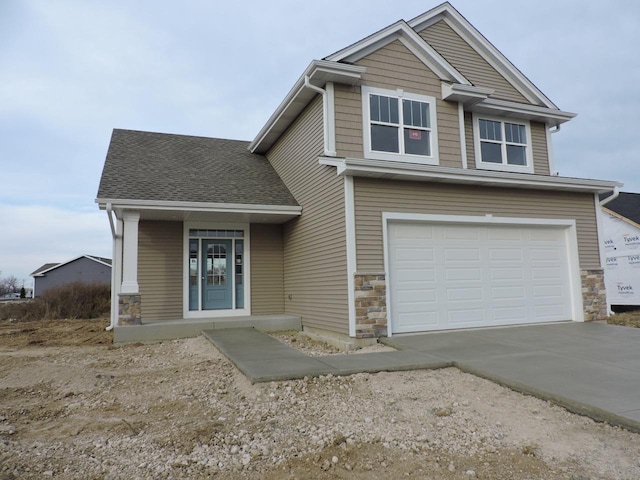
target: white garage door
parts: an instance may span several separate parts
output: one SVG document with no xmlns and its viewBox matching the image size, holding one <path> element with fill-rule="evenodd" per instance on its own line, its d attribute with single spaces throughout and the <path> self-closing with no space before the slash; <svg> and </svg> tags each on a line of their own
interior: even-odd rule
<svg viewBox="0 0 640 480">
<path fill-rule="evenodd" d="M 501 226 L 478 224 L 388 222 L 391 324 L 392 332 L 396 333 L 572 320 L 572 302 L 565 228 L 533 226 Z"/>
</svg>

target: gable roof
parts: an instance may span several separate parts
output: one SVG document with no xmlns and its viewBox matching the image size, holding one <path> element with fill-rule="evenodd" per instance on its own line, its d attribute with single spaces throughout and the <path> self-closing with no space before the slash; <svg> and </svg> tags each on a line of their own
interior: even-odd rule
<svg viewBox="0 0 640 480">
<path fill-rule="evenodd" d="M 359 41 L 320 60 L 314 60 L 289 92 L 274 114 L 269 119 L 249 146 L 251 152 L 266 153 L 274 143 L 317 93 L 316 87 L 323 88 L 328 81 L 342 82 L 343 78 L 336 72 L 349 67 L 354 70 L 350 72 L 345 83 L 358 85 L 366 69 L 351 64 L 394 41 L 398 40 L 443 81 L 443 96 L 445 100 L 460 101 L 473 106 L 474 111 L 490 114 L 516 114 L 523 118 L 547 123 L 551 126 L 557 126 L 575 117 L 574 113 L 562 111 L 547 97 L 449 3 L 445 2 L 408 22 L 400 20 Z M 490 98 L 494 90 L 474 85 L 442 55 L 419 35 L 420 31 L 443 20 L 518 91 L 531 103 L 529 104 Z M 313 81 L 314 68 L 321 62 L 326 69 L 334 68 L 333 76 L 322 76 Z"/>
<path fill-rule="evenodd" d="M 408 22 L 411 28 L 418 32 L 442 20 L 444 21 L 499 73 L 504 77 L 531 103 L 558 110 L 557 106 L 545 95 L 483 35 L 457 10 L 449 2 L 445 2 L 440 5 L 416 17 Z"/>
<path fill-rule="evenodd" d="M 618 197 L 608 202 L 604 208 L 611 211 L 618 216 L 623 217 L 630 220 L 636 224 L 640 225 L 640 193 L 634 193 L 620 192 Z"/>
<path fill-rule="evenodd" d="M 265 157 L 248 152 L 249 142 L 233 140 L 115 129 L 112 136 L 99 187 L 97 202 L 102 203 L 118 200 L 150 201 L 289 206 L 299 205 Z"/>
<path fill-rule="evenodd" d="M 54 270 L 63 266 L 69 264 L 82 258 L 86 258 L 97 263 L 99 263 L 111 268 L 112 264 L 112 260 L 107 258 L 94 256 L 84 254 L 61 263 L 47 263 L 40 267 L 30 274 L 30 276 L 37 277 L 43 276 L 48 272 Z"/>
</svg>

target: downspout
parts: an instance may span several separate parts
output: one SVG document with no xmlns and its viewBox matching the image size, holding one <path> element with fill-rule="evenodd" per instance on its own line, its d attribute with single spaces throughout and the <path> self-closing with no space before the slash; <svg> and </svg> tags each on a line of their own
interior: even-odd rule
<svg viewBox="0 0 640 480">
<path fill-rule="evenodd" d="M 550 176 L 557 176 L 560 174 L 555 169 L 555 161 L 551 136 L 552 135 L 559 132 L 561 128 L 560 124 L 555 126 L 555 130 L 551 130 L 551 128 L 546 128 L 546 135 L 549 164 Z"/>
<path fill-rule="evenodd" d="M 598 238 L 599 250 L 601 261 L 601 266 L 604 271 L 605 265 L 605 254 L 602 242 L 600 240 L 600 234 L 602 231 L 602 207 L 618 197 L 620 192 L 618 186 L 615 186 L 613 192 L 613 194 L 606 198 L 598 201 L 599 208 L 597 209 L 596 214 L 597 221 L 598 227 Z M 606 304 L 607 314 L 609 317 L 613 313 L 611 308 L 611 304 L 608 295 L 607 297 Z M 593 194 L 598 198 L 597 193 Z"/>
<path fill-rule="evenodd" d="M 329 138 L 330 132 L 328 114 L 329 116 L 329 98 L 326 90 L 314 85 L 310 83 L 310 76 L 305 74 L 304 82 L 304 86 L 314 91 L 322 96 L 323 102 L 323 118 L 324 140 L 324 155 L 330 157 L 335 157 L 336 153 L 330 146 L 330 142 Z"/>
<path fill-rule="evenodd" d="M 111 203 L 106 203 L 106 213 L 107 213 L 112 234 L 113 243 L 112 252 L 112 269 L 111 281 L 112 285 L 111 287 L 112 291 L 111 296 L 111 308 L 114 309 L 114 291 L 117 279 L 115 278 L 117 269 L 116 265 L 113 265 L 116 261 L 116 240 L 121 237 L 121 235 L 117 235 L 112 215 L 112 207 Z M 110 331 L 115 327 L 114 319 L 114 315 L 111 311 L 110 318 L 110 325 L 106 327 L 105 331 Z"/>
</svg>

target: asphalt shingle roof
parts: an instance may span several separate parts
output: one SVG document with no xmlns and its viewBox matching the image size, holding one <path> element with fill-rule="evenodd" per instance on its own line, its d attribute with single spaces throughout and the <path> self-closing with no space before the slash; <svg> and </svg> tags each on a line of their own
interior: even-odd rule
<svg viewBox="0 0 640 480">
<path fill-rule="evenodd" d="M 266 158 L 248 151 L 249 142 L 232 140 L 115 129 L 112 135 L 98 191 L 98 199 L 120 199 L 265 205 L 294 206 L 298 204 Z"/>
<path fill-rule="evenodd" d="M 606 208 L 640 225 L 640 193 L 630 193 L 620 192 L 618 197 L 605 205 Z"/>
</svg>

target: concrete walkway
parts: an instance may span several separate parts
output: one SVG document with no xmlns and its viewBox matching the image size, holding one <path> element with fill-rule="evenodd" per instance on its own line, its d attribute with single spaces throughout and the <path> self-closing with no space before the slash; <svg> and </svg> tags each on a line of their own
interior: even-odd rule
<svg viewBox="0 0 640 480">
<path fill-rule="evenodd" d="M 338 355 L 311 357 L 255 329 L 237 329 L 206 331 L 204 335 L 253 382 L 292 379 L 327 374 L 346 375 L 355 373 L 439 368 L 452 366 L 511 388 L 559 404 L 574 412 L 640 432 L 640 329 L 614 326 L 600 323 L 563 323 L 559 324 L 497 328 L 413 335 L 398 335 L 381 341 L 399 351 L 352 355 Z"/>
</svg>

